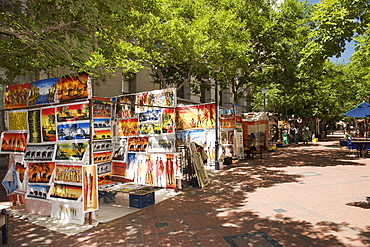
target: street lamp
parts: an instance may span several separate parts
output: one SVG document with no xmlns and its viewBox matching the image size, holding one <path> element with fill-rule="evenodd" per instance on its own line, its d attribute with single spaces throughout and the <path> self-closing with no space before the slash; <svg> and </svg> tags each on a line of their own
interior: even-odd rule
<svg viewBox="0 0 370 247">
<path fill-rule="evenodd" d="M 266 94 L 268 90 L 269 89 L 266 89 L 265 87 L 261 89 L 262 94 L 263 92 L 264 102 L 264 112 L 266 112 Z"/>
</svg>

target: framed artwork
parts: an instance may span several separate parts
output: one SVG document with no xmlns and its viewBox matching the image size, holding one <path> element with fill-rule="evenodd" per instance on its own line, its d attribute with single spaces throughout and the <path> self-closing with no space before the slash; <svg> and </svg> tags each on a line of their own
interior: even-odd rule
<svg viewBox="0 0 370 247">
<path fill-rule="evenodd" d="M 27 143 L 27 139 L 28 133 L 14 133 L 2 132 L 1 137 L 1 152 L 4 153 L 8 153 L 25 152 Z"/>
<path fill-rule="evenodd" d="M 56 140 L 56 124 L 55 107 L 51 107 L 47 108 L 41 108 L 41 121 L 42 137 L 42 141 L 45 142 L 55 142 Z"/>
<path fill-rule="evenodd" d="M 95 165 L 85 165 L 87 166 L 83 166 L 83 198 L 84 212 L 89 212 L 93 211 L 98 210 L 98 183 L 97 166 Z"/>
<path fill-rule="evenodd" d="M 19 110 L 17 111 L 7 111 L 7 119 L 6 124 L 9 131 L 15 131 L 28 130 L 28 122 L 27 115 L 28 111 L 26 110 Z"/>
<path fill-rule="evenodd" d="M 54 171 L 55 166 L 55 162 L 31 162 L 33 163 L 28 163 L 28 173 L 29 171 L 28 178 L 28 182 L 31 183 L 44 183 L 48 184 L 52 182 L 51 178 Z"/>
</svg>

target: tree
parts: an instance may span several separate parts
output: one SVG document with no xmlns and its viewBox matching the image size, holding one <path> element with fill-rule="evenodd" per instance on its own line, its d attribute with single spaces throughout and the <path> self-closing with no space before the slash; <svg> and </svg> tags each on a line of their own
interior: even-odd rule
<svg viewBox="0 0 370 247">
<path fill-rule="evenodd" d="M 128 25 L 129 21 L 127 13 L 137 11 L 144 13 L 152 12 L 151 0 L 116 0 L 112 1 L 92 0 L 66 0 L 60 1 L 38 0 L 7 0 L 0 3 L 1 20 L 0 25 L 0 68 L 5 69 L 5 77 L 0 78 L 2 83 L 11 83 L 16 75 L 33 75 L 37 79 L 37 74 L 41 71 L 55 75 L 55 69 L 61 67 L 67 68 L 73 72 L 89 72 L 98 75 L 107 74 L 118 68 L 128 71 L 137 71 L 143 66 L 140 51 L 133 48 L 125 41 L 115 42 L 110 46 L 111 39 L 106 39 L 103 32 L 105 28 L 119 25 Z"/>
</svg>

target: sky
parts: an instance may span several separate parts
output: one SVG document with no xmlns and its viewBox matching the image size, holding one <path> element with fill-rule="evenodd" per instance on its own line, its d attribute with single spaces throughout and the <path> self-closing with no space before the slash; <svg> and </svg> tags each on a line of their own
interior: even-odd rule
<svg viewBox="0 0 370 247">
<path fill-rule="evenodd" d="M 346 49 L 344 53 L 343 52 L 340 58 L 333 57 L 332 60 L 331 58 L 332 62 L 343 62 L 344 59 L 344 62 L 349 62 L 348 59 L 350 59 L 351 55 L 354 51 L 354 42 L 353 42 L 346 44 Z M 321 1 L 319 0 L 309 0 L 308 2 L 311 4 L 318 3 Z"/>
</svg>

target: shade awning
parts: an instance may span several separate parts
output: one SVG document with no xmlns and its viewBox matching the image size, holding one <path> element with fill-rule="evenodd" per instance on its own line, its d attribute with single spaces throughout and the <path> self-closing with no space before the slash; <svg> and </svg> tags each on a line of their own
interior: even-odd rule
<svg viewBox="0 0 370 247">
<path fill-rule="evenodd" d="M 370 117 L 370 104 L 366 102 L 363 102 L 345 113 L 343 116 L 354 117 Z"/>
</svg>

